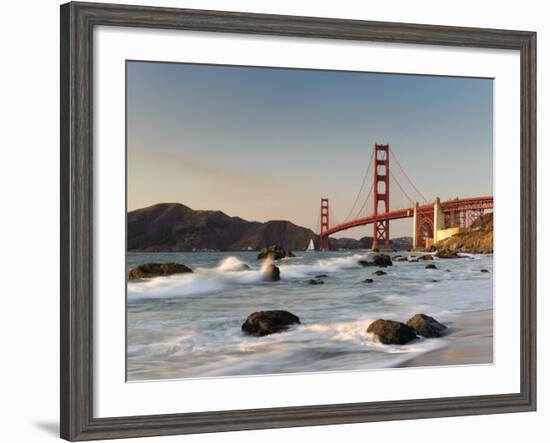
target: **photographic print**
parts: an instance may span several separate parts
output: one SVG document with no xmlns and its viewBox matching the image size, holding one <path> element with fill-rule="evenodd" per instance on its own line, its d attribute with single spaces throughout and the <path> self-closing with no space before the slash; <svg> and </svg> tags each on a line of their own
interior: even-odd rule
<svg viewBox="0 0 550 443">
<path fill-rule="evenodd" d="M 133 381 L 462 365 L 493 364 L 493 79 L 483 78 L 139 61 L 126 61 L 127 239 L 127 381 Z"/>
</svg>

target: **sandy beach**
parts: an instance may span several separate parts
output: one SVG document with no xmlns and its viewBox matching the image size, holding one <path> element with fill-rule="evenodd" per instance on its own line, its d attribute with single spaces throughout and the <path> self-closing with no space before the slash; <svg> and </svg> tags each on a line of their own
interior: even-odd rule
<svg viewBox="0 0 550 443">
<path fill-rule="evenodd" d="M 422 354 L 408 361 L 401 364 L 400 367 L 419 367 L 449 365 L 474 364 L 488 364 L 493 363 L 493 315 L 492 310 L 484 310 L 469 313 L 465 313 L 459 318 L 451 322 L 447 322 L 448 332 L 444 339 L 449 343 L 447 347 Z"/>
</svg>

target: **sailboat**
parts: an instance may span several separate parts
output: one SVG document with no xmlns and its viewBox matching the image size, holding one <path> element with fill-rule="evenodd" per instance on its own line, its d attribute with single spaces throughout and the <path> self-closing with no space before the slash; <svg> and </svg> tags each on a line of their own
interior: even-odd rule
<svg viewBox="0 0 550 443">
<path fill-rule="evenodd" d="M 315 250 L 314 243 L 312 239 L 310 239 L 310 241 L 306 250 L 306 252 L 310 251 L 314 251 Z"/>
</svg>

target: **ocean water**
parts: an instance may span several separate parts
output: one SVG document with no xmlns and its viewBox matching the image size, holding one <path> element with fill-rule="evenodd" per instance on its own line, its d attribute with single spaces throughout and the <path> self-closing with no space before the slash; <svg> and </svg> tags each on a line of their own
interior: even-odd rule
<svg viewBox="0 0 550 443">
<path fill-rule="evenodd" d="M 493 255 L 473 255 L 460 259 L 436 259 L 432 262 L 394 262 L 393 266 L 385 268 L 386 276 L 372 275 L 379 268 L 359 266 L 358 259 L 369 259 L 370 253 L 342 252 L 297 252 L 298 257 L 277 262 L 281 272 L 281 282 L 262 281 L 261 261 L 256 259 L 257 252 L 228 253 L 216 252 L 194 253 L 128 253 L 128 269 L 145 262 L 180 262 L 192 268 L 194 273 L 127 282 L 127 377 L 129 381 L 186 378 L 349 370 L 396 367 L 422 354 L 449 346 L 449 338 L 419 339 L 402 346 L 383 346 L 365 332 L 370 323 L 379 318 L 405 321 L 416 313 L 425 313 L 444 323 L 453 321 L 474 312 L 493 310 Z M 259 338 L 243 335 L 241 325 L 251 312 L 272 309 L 288 310 L 300 318 L 301 324 L 284 332 Z M 326 274 L 323 285 L 309 285 L 308 280 L 320 274 Z M 437 270 L 424 269 L 427 263 L 436 263 Z M 391 255 L 419 255 L 400 251 Z M 250 270 L 240 270 L 243 263 L 250 266 Z M 372 278 L 375 283 L 364 283 L 365 278 Z"/>
</svg>

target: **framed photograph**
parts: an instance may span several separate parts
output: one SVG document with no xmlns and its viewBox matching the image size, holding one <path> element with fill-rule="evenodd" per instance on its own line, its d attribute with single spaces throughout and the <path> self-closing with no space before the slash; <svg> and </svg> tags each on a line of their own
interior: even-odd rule
<svg viewBox="0 0 550 443">
<path fill-rule="evenodd" d="M 536 34 L 532 32 L 87 3 L 61 5 L 61 437 L 70 441 L 530 411 L 536 409 Z"/>
</svg>

